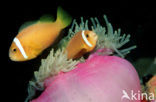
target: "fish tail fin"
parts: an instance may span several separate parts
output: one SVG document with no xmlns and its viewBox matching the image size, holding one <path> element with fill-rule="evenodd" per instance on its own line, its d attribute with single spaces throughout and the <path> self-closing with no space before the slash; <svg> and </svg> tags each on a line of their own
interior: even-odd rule
<svg viewBox="0 0 156 102">
<path fill-rule="evenodd" d="M 65 11 L 60 7 L 58 7 L 57 14 L 57 18 L 56 22 L 60 23 L 62 27 L 63 28 L 64 28 L 71 24 L 72 20 L 72 17 Z"/>
</svg>

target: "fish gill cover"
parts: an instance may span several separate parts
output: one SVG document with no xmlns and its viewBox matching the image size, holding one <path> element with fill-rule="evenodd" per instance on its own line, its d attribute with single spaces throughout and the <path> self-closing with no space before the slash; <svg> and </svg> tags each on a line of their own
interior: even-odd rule
<svg viewBox="0 0 156 102">
<path fill-rule="evenodd" d="M 26 102 L 31 99 L 35 96 L 37 90 L 44 90 L 44 86 L 43 83 L 46 78 L 55 76 L 56 75 L 60 72 L 67 72 L 73 69 L 78 63 L 78 62 L 82 61 L 82 58 L 76 59 L 78 60 L 67 59 L 67 53 L 66 53 L 64 48 L 65 48 L 69 41 L 75 34 L 76 33 L 83 30 L 87 30 L 91 29 L 93 31 L 98 35 L 98 39 L 96 47 L 94 52 L 99 49 L 104 48 L 113 50 L 112 51 L 112 53 L 106 54 L 108 55 L 113 54 L 114 50 L 119 56 L 123 57 L 127 54 L 133 49 L 137 47 L 135 46 L 134 46 L 120 50 L 118 49 L 120 48 L 124 45 L 130 41 L 130 37 L 129 33 L 128 35 L 125 34 L 121 35 L 121 30 L 119 29 L 114 31 L 112 26 L 111 23 L 108 22 L 106 15 L 104 15 L 104 19 L 106 23 L 106 27 L 102 26 L 96 17 L 91 19 L 92 26 L 88 24 L 88 20 L 84 21 L 83 22 L 83 17 L 81 17 L 81 23 L 79 24 L 77 23 L 75 19 L 74 19 L 70 29 L 69 30 L 68 35 L 64 38 L 62 39 L 58 45 L 59 49 L 58 48 L 55 52 L 53 48 L 50 53 L 47 57 L 46 59 L 42 59 L 41 64 L 41 65 L 39 68 L 39 70 L 34 72 L 34 79 L 29 82 L 28 91 L 28 96 L 26 100 Z"/>
</svg>

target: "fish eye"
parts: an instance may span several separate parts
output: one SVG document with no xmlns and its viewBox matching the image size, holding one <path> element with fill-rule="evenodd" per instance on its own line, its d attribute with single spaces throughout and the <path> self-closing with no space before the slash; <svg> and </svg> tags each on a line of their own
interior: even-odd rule
<svg viewBox="0 0 156 102">
<path fill-rule="evenodd" d="M 86 34 L 87 39 L 89 36 L 89 34 Z"/>
<path fill-rule="evenodd" d="M 18 50 L 15 48 L 14 47 L 13 52 L 16 52 Z"/>
</svg>

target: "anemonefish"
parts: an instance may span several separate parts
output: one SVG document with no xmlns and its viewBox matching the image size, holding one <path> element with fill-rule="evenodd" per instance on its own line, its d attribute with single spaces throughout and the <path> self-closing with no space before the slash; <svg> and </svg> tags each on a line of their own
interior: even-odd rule
<svg viewBox="0 0 156 102">
<path fill-rule="evenodd" d="M 25 61 L 36 58 L 43 50 L 47 48 L 52 44 L 53 44 L 56 39 L 58 36 L 61 30 L 68 26 L 71 23 L 72 19 L 62 8 L 58 7 L 57 13 L 57 17 L 56 21 L 48 21 L 43 19 L 43 18 L 28 26 L 19 31 L 19 32 L 15 38 L 14 38 L 11 46 L 9 50 L 9 56 L 12 61 Z"/>
<path fill-rule="evenodd" d="M 148 92 L 151 93 L 153 93 L 156 99 L 156 75 L 155 75 L 146 83 L 147 89 L 148 87 Z"/>
<path fill-rule="evenodd" d="M 66 48 L 67 54 L 68 59 L 73 59 L 81 57 L 82 55 L 88 52 L 90 52 L 95 48 L 97 39 L 98 39 L 98 36 L 92 31 L 86 30 L 82 30 L 84 31 L 80 31 L 74 35 L 68 43 Z"/>
</svg>

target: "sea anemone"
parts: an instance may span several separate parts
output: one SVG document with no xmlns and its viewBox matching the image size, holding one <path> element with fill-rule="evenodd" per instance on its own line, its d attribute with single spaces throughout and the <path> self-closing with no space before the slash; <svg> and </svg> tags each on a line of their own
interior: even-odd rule
<svg viewBox="0 0 156 102">
<path fill-rule="evenodd" d="M 130 100 L 121 98 L 123 94 L 122 91 L 126 89 L 126 92 L 130 94 L 131 89 L 132 90 L 137 93 L 139 89 L 140 91 L 140 84 L 138 75 L 136 71 L 132 65 L 126 60 L 116 56 L 106 56 L 96 55 L 92 54 L 84 63 L 79 63 L 74 69 L 69 72 L 65 73 L 60 73 L 56 76 L 54 77 L 50 77 L 45 80 L 44 81 L 45 90 L 44 91 L 39 97 L 31 101 L 34 102 L 121 102 L 121 101 L 125 102 L 129 102 Z M 134 102 L 140 102 L 136 100 L 135 100 Z"/>
<path fill-rule="evenodd" d="M 29 94 L 26 100 L 27 101 L 34 98 L 36 90 L 43 91 L 39 97 L 32 100 L 32 102 L 122 102 L 120 101 L 128 102 L 131 100 L 123 99 L 122 100 L 123 90 L 130 94 L 130 91 L 138 92 L 140 89 L 140 84 L 138 75 L 134 67 L 126 60 L 122 58 L 115 56 L 109 56 L 116 52 L 119 56 L 123 57 L 133 49 L 137 46 L 133 46 L 127 49 L 119 50 L 118 49 L 129 41 L 130 35 L 120 35 L 120 29 L 114 32 L 112 27 L 105 15 L 104 17 L 107 27 L 107 33 L 105 27 L 101 26 L 97 18 L 90 18 L 93 25 L 91 28 L 99 37 L 96 48 L 89 56 L 87 59 L 80 59 L 75 60 L 67 59 L 67 55 L 64 50 L 68 42 L 73 35 L 77 32 L 81 30 L 86 30 L 90 29 L 88 23 L 88 19 L 84 22 L 82 17 L 80 25 L 76 24 L 76 20 L 74 20 L 67 37 L 64 38 L 58 45 L 60 48 L 55 53 L 53 49 L 47 58 L 43 60 L 39 70 L 34 72 L 34 80 L 30 81 L 28 91 Z M 137 99 L 133 102 L 139 102 Z"/>
<path fill-rule="evenodd" d="M 41 63 L 41 67 L 40 65 L 39 70 L 34 72 L 34 79 L 30 81 L 29 80 L 28 92 L 28 96 L 25 101 L 26 102 L 30 99 L 34 97 L 36 93 L 37 90 L 41 91 L 45 89 L 44 83 L 45 79 L 50 78 L 48 77 L 52 77 L 60 73 L 61 72 L 67 72 L 71 70 L 76 66 L 79 61 L 74 60 L 74 61 L 71 59 L 68 60 L 67 57 L 67 55 L 64 49 L 60 49 L 55 52 L 54 51 L 53 49 L 52 49 L 46 59 L 42 59 Z"/>
</svg>

